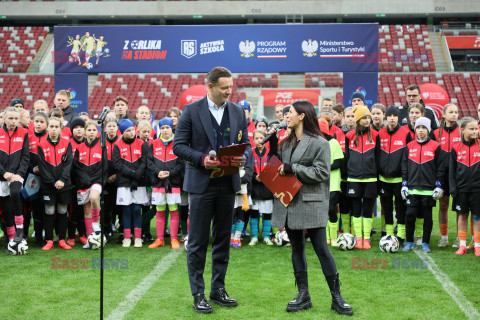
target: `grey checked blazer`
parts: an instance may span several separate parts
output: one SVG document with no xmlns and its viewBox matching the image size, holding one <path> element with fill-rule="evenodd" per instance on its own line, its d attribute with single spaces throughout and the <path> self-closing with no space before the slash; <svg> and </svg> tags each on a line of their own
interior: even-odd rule
<svg viewBox="0 0 480 320">
<path fill-rule="evenodd" d="M 277 199 L 274 200 L 274 207 L 272 217 L 272 225 L 278 228 L 285 228 L 286 224 L 291 229 L 303 229 L 323 227 L 327 227 L 329 203 L 329 184 L 331 160 L 330 148 L 327 140 L 306 132 L 293 153 L 291 147 L 283 148 L 279 152 L 280 159 L 283 163 L 287 163 L 291 164 L 295 176 L 301 181 L 303 185 L 287 208 Z"/>
</svg>

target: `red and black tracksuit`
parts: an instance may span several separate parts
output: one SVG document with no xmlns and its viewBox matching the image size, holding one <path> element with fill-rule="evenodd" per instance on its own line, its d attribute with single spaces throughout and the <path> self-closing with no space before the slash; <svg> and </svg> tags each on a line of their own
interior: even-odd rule
<svg viewBox="0 0 480 320">
<path fill-rule="evenodd" d="M 164 143 L 161 139 L 157 139 L 149 146 L 148 159 L 148 175 L 151 180 L 151 186 L 154 188 L 165 188 L 165 193 L 171 193 L 173 188 L 181 188 L 183 184 L 183 179 L 185 168 L 185 162 L 173 153 L 173 140 L 166 145 Z M 170 173 L 169 177 L 163 179 L 158 178 L 159 171 L 169 171 Z"/>
<path fill-rule="evenodd" d="M 379 173 L 379 192 L 382 202 L 383 210 L 385 214 L 385 221 L 386 225 L 393 225 L 393 197 L 395 197 L 395 207 L 398 224 L 405 225 L 406 206 L 401 194 L 402 161 L 405 149 L 411 138 L 409 131 L 403 127 L 397 125 L 391 132 L 387 126 L 378 131 L 380 142 L 379 165 L 378 169 Z M 398 178 L 399 182 L 388 182 L 394 178 Z"/>
<path fill-rule="evenodd" d="M 407 148 L 405 148 L 402 166 L 402 178 L 409 190 L 410 194 L 407 199 L 407 206 L 406 229 L 407 242 L 413 242 L 413 236 L 416 218 L 424 218 L 423 242 L 429 244 L 433 224 L 432 217 L 432 209 L 436 203 L 432 196 L 437 181 L 440 182 L 444 180 L 444 162 L 443 155 L 440 145 L 429 137 L 427 139 L 421 142 L 414 140 L 407 144 Z M 422 191 L 427 194 L 422 195 Z"/>
<path fill-rule="evenodd" d="M 357 218 L 362 215 L 362 203 L 363 205 L 363 216 L 366 218 L 371 218 L 373 213 L 373 199 L 377 198 L 376 183 L 378 175 L 377 169 L 378 165 L 380 146 L 380 141 L 377 132 L 368 128 L 363 128 L 358 136 L 358 145 L 355 145 L 355 138 L 356 130 L 351 130 L 346 134 L 345 143 L 345 162 L 348 179 L 347 188 L 348 189 L 347 196 L 352 198 L 352 210 L 353 216 Z M 371 139 L 368 138 L 368 132 L 369 130 Z M 361 199 L 369 199 L 363 201 Z"/>
<path fill-rule="evenodd" d="M 461 141 L 461 137 L 460 128 L 456 122 L 454 125 L 450 127 L 445 126 L 434 131 L 434 135 L 435 139 L 440 145 L 443 152 L 443 158 L 445 161 L 445 172 L 448 173 L 449 171 L 449 164 L 450 152 L 454 144 Z M 444 196 L 449 194 L 449 183 L 448 174 L 446 174 L 443 183 Z"/>
<path fill-rule="evenodd" d="M 107 181 L 108 167 L 108 163 L 105 161 L 102 169 L 102 158 L 107 158 L 106 149 L 103 153 L 101 145 L 100 138 L 96 138 L 90 143 L 86 140 L 77 148 L 74 155 L 76 172 L 75 177 L 75 185 L 80 189 L 90 188 L 94 184 L 100 184 L 103 188 L 103 183 Z"/>
<path fill-rule="evenodd" d="M 75 236 L 77 229 L 80 237 L 87 237 L 87 232 L 85 227 L 84 214 L 84 210 L 82 205 L 78 205 L 77 198 L 78 185 L 71 189 L 71 196 L 73 200 L 69 206 L 68 211 L 68 239 L 75 239 Z M 72 152 L 73 158 L 76 151 L 84 142 L 86 138 L 79 140 L 72 135 L 69 141 L 72 148 Z M 76 176 L 77 172 L 76 167 L 74 162 L 72 165 L 71 179 L 75 181 L 77 180 Z"/>
<path fill-rule="evenodd" d="M 113 149 L 113 162 L 116 173 L 117 187 L 122 187 L 135 188 L 139 186 L 146 186 L 145 180 L 146 166 L 148 151 L 148 143 L 138 138 L 128 139 L 123 137 L 117 141 Z"/>
<path fill-rule="evenodd" d="M 473 215 L 480 216 L 480 145 L 477 139 L 468 142 L 463 139 L 461 141 L 454 144 L 451 150 L 449 162 L 449 176 L 450 192 L 454 198 L 453 205 L 453 209 L 460 213 L 467 213 L 471 211 Z"/>
<path fill-rule="evenodd" d="M 28 235 L 29 223 L 30 219 L 29 218 L 31 211 L 33 218 L 33 222 L 35 234 L 36 242 L 38 245 L 43 244 L 43 235 L 42 237 L 43 229 L 44 206 L 42 196 L 39 191 L 38 198 L 25 202 L 25 213 L 28 215 L 24 221 L 24 230 Z M 30 172 L 38 176 L 40 174 L 33 171 L 33 170 L 38 164 L 38 147 L 42 142 L 46 140 L 48 134 L 47 129 L 41 132 L 37 132 L 33 129 L 29 134 L 29 140 L 30 162 L 29 172 Z"/>
<path fill-rule="evenodd" d="M 53 240 L 53 230 L 55 218 L 53 214 L 49 214 L 49 210 L 47 210 L 47 206 L 50 208 L 56 205 L 57 209 L 61 206 L 66 206 L 70 203 L 72 186 L 71 179 L 71 172 L 73 160 L 72 152 L 72 148 L 69 140 L 58 137 L 57 141 L 53 142 L 49 136 L 45 141 L 41 142 L 38 148 L 38 154 L 39 160 L 38 164 L 41 181 L 40 186 L 44 201 L 46 214 L 44 215 L 45 235 L 45 240 Z M 67 223 L 67 216 L 66 212 L 58 212 L 57 218 L 58 234 L 60 240 L 64 239 L 66 235 Z M 65 184 L 62 189 L 58 190 L 54 187 L 57 181 L 61 181 Z"/>
<path fill-rule="evenodd" d="M 105 234 L 109 235 L 113 232 L 112 225 L 116 220 L 117 215 L 121 226 L 120 230 L 123 230 L 122 214 L 120 208 L 116 205 L 117 185 L 116 181 L 109 183 L 107 178 L 107 183 L 105 187 L 104 195 L 105 195 L 103 212 L 104 214 L 103 225 L 105 232 Z M 112 159 L 113 149 L 115 143 L 119 140 L 121 136 L 115 135 L 112 139 L 107 136 L 106 138 L 107 156 L 108 162 L 107 169 L 107 174 L 108 178 L 109 178 L 116 174 Z"/>
<path fill-rule="evenodd" d="M 118 140 L 114 146 L 112 158 L 116 172 L 117 186 L 119 188 L 124 187 L 133 192 L 140 186 L 146 186 L 146 166 L 148 154 L 148 143 L 138 138 L 128 139 L 123 137 Z M 131 203 L 133 204 L 122 206 L 122 218 L 124 227 L 125 237 L 129 238 L 131 227 L 131 222 L 133 219 L 133 225 L 136 239 L 141 237 L 142 219 L 140 204 Z"/>
<path fill-rule="evenodd" d="M 20 176 L 25 180 L 30 161 L 29 142 L 27 130 L 21 127 L 16 127 L 13 131 L 9 131 L 5 125 L 0 130 L 0 180 L 4 186 L 9 183 L 4 178 L 5 173 L 9 172 Z M 7 235 L 9 239 L 15 237 L 20 243 L 23 229 L 23 210 L 21 196 L 21 189 L 23 184 L 18 180 L 6 186 L 9 195 L 0 198 L 7 231 Z M 17 226 L 17 232 L 13 226 Z"/>
</svg>

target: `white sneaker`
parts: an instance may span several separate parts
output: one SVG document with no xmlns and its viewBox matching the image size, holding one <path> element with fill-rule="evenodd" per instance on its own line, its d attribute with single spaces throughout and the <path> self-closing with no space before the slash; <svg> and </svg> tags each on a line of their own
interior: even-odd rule
<svg viewBox="0 0 480 320">
<path fill-rule="evenodd" d="M 184 238 L 184 246 L 185 250 L 187 250 L 188 242 L 188 236 L 187 234 Z"/>
<path fill-rule="evenodd" d="M 273 246 L 275 244 L 269 239 L 271 238 L 265 238 L 264 237 L 263 242 L 269 246 Z"/>
<path fill-rule="evenodd" d="M 417 246 L 421 246 L 422 244 L 422 237 L 416 237 L 416 244 Z"/>
<path fill-rule="evenodd" d="M 460 241 L 458 237 L 452 246 L 452 248 L 459 248 L 460 246 Z"/>
<path fill-rule="evenodd" d="M 258 237 L 253 237 L 250 242 L 249 245 L 250 246 L 255 246 L 258 242 Z"/>
<path fill-rule="evenodd" d="M 438 244 L 438 248 L 439 247 L 443 248 L 448 247 L 449 244 L 448 239 L 441 238 Z"/>
<path fill-rule="evenodd" d="M 135 238 L 134 245 L 135 248 L 139 248 L 142 247 L 142 239 L 140 238 Z"/>
<path fill-rule="evenodd" d="M 130 247 L 131 243 L 131 239 L 124 238 L 122 242 L 122 247 Z"/>
</svg>

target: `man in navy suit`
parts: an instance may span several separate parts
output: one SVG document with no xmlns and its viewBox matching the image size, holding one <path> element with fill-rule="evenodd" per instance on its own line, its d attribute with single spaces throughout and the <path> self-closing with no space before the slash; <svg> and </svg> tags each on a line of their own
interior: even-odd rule
<svg viewBox="0 0 480 320">
<path fill-rule="evenodd" d="M 183 189 L 190 194 L 190 226 L 187 250 L 187 259 L 189 278 L 192 294 L 194 298 L 193 309 L 199 313 L 212 313 L 213 309 L 206 299 L 204 293 L 205 286 L 203 276 L 204 271 L 211 224 L 212 224 L 212 272 L 210 301 L 221 306 L 232 307 L 238 306 L 236 300 L 229 297 L 225 289 L 225 275 L 228 267 L 230 244 L 230 235 L 233 217 L 235 193 L 240 190 L 240 178 L 238 174 L 230 176 L 215 178 L 210 177 L 212 171 L 222 163 L 218 158 L 209 155 L 210 151 L 218 152 L 219 148 L 234 144 L 248 143 L 247 121 L 243 109 L 228 100 L 232 92 L 233 80 L 230 70 L 222 67 L 214 67 L 208 75 L 208 95 L 200 100 L 185 106 L 177 126 L 173 146 L 173 153 L 187 161 Z M 240 166 L 246 161 L 252 147 L 248 144 L 246 152 L 243 156 L 232 159 L 232 165 Z"/>
</svg>

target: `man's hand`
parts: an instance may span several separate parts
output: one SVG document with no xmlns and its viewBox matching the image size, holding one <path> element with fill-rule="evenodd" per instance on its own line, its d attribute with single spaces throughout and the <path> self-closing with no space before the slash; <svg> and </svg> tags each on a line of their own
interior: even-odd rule
<svg viewBox="0 0 480 320">
<path fill-rule="evenodd" d="M 261 182 L 260 177 L 259 179 L 259 175 L 256 175 L 255 180 L 259 182 Z"/>
<path fill-rule="evenodd" d="M 61 190 L 64 186 L 64 182 L 63 182 L 59 180 L 55 183 L 55 187 L 57 190 Z"/>
<path fill-rule="evenodd" d="M 39 172 L 39 168 L 40 167 L 36 166 L 33 168 L 33 172 L 36 174 L 40 173 Z"/>
<path fill-rule="evenodd" d="M 210 155 L 206 155 L 203 161 L 202 165 L 207 169 L 215 169 L 215 168 L 220 166 L 221 162 L 219 161 L 218 157 L 211 157 Z"/>
<path fill-rule="evenodd" d="M 284 165 L 282 164 L 278 169 L 279 174 L 282 176 L 286 175 L 285 174 L 284 169 Z"/>
<path fill-rule="evenodd" d="M 246 160 L 244 156 L 239 156 L 235 157 L 231 157 L 230 164 L 231 162 L 231 166 L 238 167 L 244 166 L 246 162 Z"/>
</svg>

